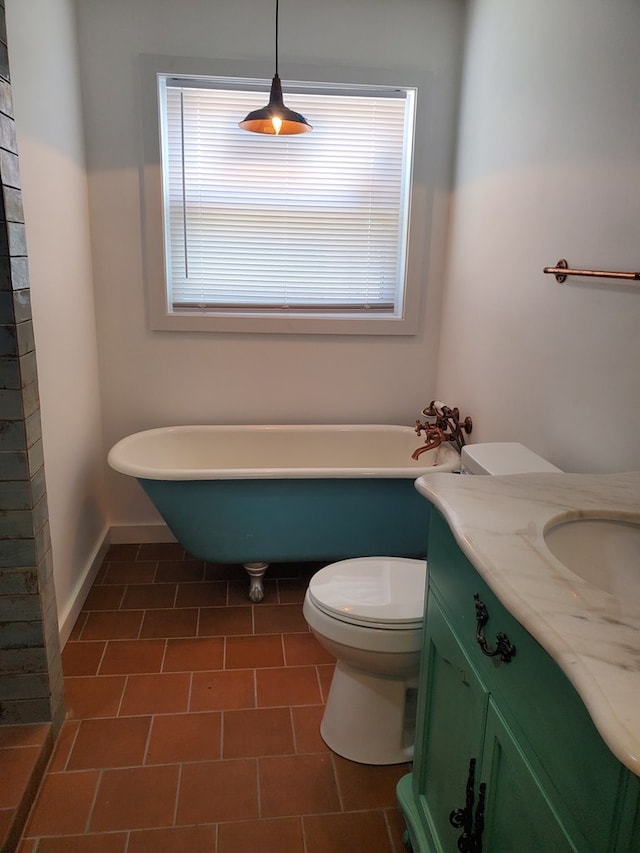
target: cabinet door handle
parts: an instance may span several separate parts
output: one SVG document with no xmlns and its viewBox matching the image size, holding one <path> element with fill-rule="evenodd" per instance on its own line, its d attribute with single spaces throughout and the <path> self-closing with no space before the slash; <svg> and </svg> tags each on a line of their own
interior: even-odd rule
<svg viewBox="0 0 640 853">
<path fill-rule="evenodd" d="M 489 617 L 487 609 L 485 605 L 481 600 L 478 593 L 474 593 L 474 597 L 476 614 L 476 633 L 475 638 L 482 651 L 486 656 L 493 657 L 498 656 L 505 663 L 509 663 L 516 653 L 516 648 L 509 640 L 505 633 L 501 632 L 496 635 L 496 647 L 490 648 L 485 636 L 485 627 Z"/>
<path fill-rule="evenodd" d="M 458 850 L 462 853 L 482 853 L 482 844 L 481 837 L 484 824 L 483 816 L 486 785 L 481 783 L 479 789 L 479 797 L 475 817 L 475 827 L 473 817 L 476 758 L 470 758 L 469 768 L 465 794 L 465 807 L 453 810 L 449 816 L 449 821 L 452 827 L 464 829 L 457 841 Z"/>
<path fill-rule="evenodd" d="M 468 776 L 466 784 L 465 797 L 465 807 L 456 809 L 451 812 L 449 816 L 449 821 L 452 827 L 457 828 L 464 828 L 464 836 L 470 836 L 472 832 L 472 828 L 475 779 L 475 770 L 476 758 L 471 758 L 469 764 Z"/>
</svg>

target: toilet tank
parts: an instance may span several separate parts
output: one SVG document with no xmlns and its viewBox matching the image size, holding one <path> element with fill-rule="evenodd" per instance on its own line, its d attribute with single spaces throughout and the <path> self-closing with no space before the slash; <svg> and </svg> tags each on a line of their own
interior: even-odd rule
<svg viewBox="0 0 640 853">
<path fill-rule="evenodd" d="M 495 442 L 463 446 L 461 453 L 461 474 L 476 474 L 493 475 L 527 473 L 560 472 L 560 469 L 519 443 L 515 442 Z"/>
</svg>

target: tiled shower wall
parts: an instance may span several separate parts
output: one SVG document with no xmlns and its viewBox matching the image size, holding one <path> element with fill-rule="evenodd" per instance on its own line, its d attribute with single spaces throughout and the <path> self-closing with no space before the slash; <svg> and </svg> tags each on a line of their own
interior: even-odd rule
<svg viewBox="0 0 640 853">
<path fill-rule="evenodd" d="M 18 159 L 9 70 L 4 2 L 0 1 L 0 725 L 51 721 L 56 730 L 63 718 L 62 675 L 48 518 L 35 351 L 31 313 L 28 265 Z"/>
</svg>

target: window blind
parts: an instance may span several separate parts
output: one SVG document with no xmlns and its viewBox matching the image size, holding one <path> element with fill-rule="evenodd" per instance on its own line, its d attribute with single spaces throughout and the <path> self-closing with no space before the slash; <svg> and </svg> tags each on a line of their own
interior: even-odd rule
<svg viewBox="0 0 640 853">
<path fill-rule="evenodd" d="M 248 133 L 237 128 L 239 118 L 267 101 L 266 92 L 202 86 L 169 79 L 165 80 L 163 162 L 168 303 L 172 311 L 338 313 L 370 311 L 396 316 L 402 309 L 411 151 L 412 103 L 407 92 L 394 92 L 392 96 L 286 91 L 284 100 L 306 116 L 315 129 L 307 135 L 280 137 Z"/>
</svg>

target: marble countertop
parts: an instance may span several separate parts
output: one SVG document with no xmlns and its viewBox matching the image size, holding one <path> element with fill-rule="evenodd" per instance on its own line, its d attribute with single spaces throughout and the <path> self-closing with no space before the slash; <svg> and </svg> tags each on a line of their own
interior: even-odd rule
<svg viewBox="0 0 640 853">
<path fill-rule="evenodd" d="M 640 472 L 606 475 L 587 475 L 555 473 L 496 476 L 470 476 L 436 473 L 421 477 L 415 483 L 419 492 L 435 505 L 448 521 L 459 546 L 501 602 L 555 660 L 578 691 L 604 741 L 623 764 L 640 777 L 640 598 L 618 598 L 601 590 L 571 572 L 551 554 L 544 540 L 544 530 L 565 517 L 623 518 L 640 524 Z"/>
</svg>

